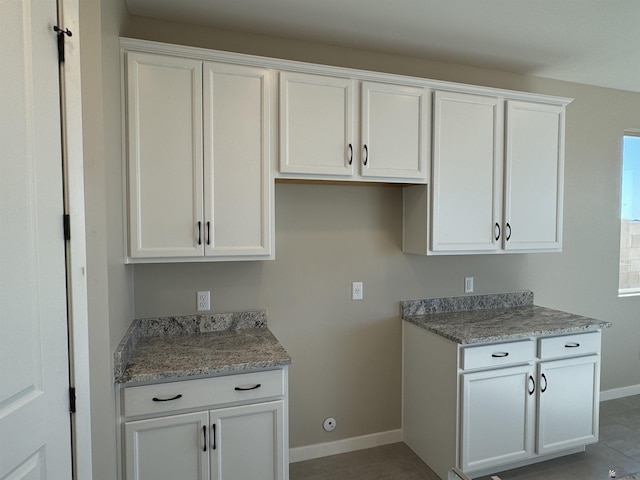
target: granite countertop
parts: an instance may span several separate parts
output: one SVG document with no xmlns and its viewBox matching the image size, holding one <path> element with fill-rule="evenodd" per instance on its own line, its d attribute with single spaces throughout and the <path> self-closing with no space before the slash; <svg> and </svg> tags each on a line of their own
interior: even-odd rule
<svg viewBox="0 0 640 480">
<path fill-rule="evenodd" d="M 594 331 L 613 326 L 610 322 L 604 321 L 534 305 L 532 292 L 519 292 L 511 294 L 479 295 L 407 301 L 402 303 L 402 319 L 433 332 L 457 343 L 464 345 L 499 342 L 535 337 Z"/>
<path fill-rule="evenodd" d="M 174 380 L 197 376 L 213 376 L 239 373 L 283 366 L 291 364 L 291 358 L 266 325 L 266 312 L 244 312 L 235 314 L 219 314 L 208 316 L 173 317 L 135 320 L 114 356 L 114 375 L 116 383 L 133 383 Z"/>
</svg>

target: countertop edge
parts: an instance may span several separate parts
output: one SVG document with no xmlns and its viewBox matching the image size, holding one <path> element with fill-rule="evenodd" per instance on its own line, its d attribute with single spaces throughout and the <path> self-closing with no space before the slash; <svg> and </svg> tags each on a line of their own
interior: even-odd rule
<svg viewBox="0 0 640 480">
<path fill-rule="evenodd" d="M 209 367 L 184 370 L 165 371 L 160 373 L 139 374 L 129 377 L 123 374 L 122 376 L 116 379 L 115 383 L 123 387 L 128 387 L 156 383 L 180 381 L 209 377 L 214 377 L 230 375 L 241 373 L 248 373 L 279 368 L 286 367 L 292 364 L 292 359 L 288 357 L 283 359 L 261 362 L 257 362 L 242 364 L 227 365 L 218 367 Z"/>
<path fill-rule="evenodd" d="M 613 326 L 612 322 L 600 321 L 595 324 L 587 326 L 569 327 L 550 330 L 535 330 L 514 334 L 508 334 L 478 337 L 469 339 L 462 339 L 453 335 L 443 332 L 439 329 L 417 321 L 410 317 L 402 319 L 405 321 L 425 330 L 429 331 L 440 336 L 463 346 L 497 343 L 508 341 L 522 340 L 530 338 L 537 338 L 549 336 L 556 336 L 564 334 L 584 333 L 602 330 Z"/>
</svg>

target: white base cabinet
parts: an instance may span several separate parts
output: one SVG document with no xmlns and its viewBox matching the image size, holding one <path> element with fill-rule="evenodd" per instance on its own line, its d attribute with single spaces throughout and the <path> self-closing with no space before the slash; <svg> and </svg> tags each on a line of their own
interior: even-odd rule
<svg viewBox="0 0 640 480">
<path fill-rule="evenodd" d="M 287 390 L 286 385 L 287 369 L 194 380 L 121 388 L 123 480 L 288 480 Z"/>
<path fill-rule="evenodd" d="M 462 346 L 405 321 L 403 325 L 403 390 L 403 429 L 405 442 L 443 479 L 449 478 L 451 467 L 457 467 L 473 478 L 583 450 L 585 445 L 596 442 L 598 438 L 599 407 L 600 331 L 474 346 Z"/>
</svg>

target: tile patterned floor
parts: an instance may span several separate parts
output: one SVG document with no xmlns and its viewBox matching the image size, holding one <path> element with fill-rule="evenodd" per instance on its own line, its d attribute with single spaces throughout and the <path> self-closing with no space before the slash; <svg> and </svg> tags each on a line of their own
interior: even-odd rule
<svg viewBox="0 0 640 480">
<path fill-rule="evenodd" d="M 609 480 L 609 470 L 614 468 L 618 480 L 640 480 L 640 395 L 607 401 L 601 403 L 600 418 L 600 441 L 596 444 L 587 446 L 585 452 L 517 469 L 497 473 L 502 480 Z M 389 445 L 345 454 L 290 464 L 290 480 L 425 480 L 439 480 L 436 474 L 427 466 L 403 443 Z M 492 477 L 483 477 L 479 480 L 488 480 Z"/>
</svg>

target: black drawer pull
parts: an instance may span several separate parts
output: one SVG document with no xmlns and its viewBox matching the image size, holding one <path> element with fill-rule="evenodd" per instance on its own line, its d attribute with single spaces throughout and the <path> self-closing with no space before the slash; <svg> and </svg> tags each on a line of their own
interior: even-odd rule
<svg viewBox="0 0 640 480">
<path fill-rule="evenodd" d="M 235 390 L 238 391 L 248 391 L 257 389 L 261 387 L 261 383 L 260 385 L 259 383 L 252 386 L 241 386 L 235 387 Z"/>
<path fill-rule="evenodd" d="M 541 392 L 544 393 L 547 389 L 547 387 L 548 385 L 546 376 L 543 372 L 541 375 L 541 379 L 544 380 L 544 387 L 541 388 Z"/>
<path fill-rule="evenodd" d="M 497 358 L 503 358 L 508 356 L 510 354 L 507 352 L 497 352 L 492 354 L 492 357 Z"/>
<path fill-rule="evenodd" d="M 178 394 L 174 396 L 169 398 L 162 398 L 154 397 L 152 400 L 155 402 L 163 402 L 176 400 L 182 398 L 182 394 Z"/>
<path fill-rule="evenodd" d="M 528 390 L 529 395 L 533 395 L 533 394 L 535 391 L 535 381 L 533 377 L 534 376 L 529 375 L 529 380 L 531 388 L 531 389 Z"/>
<path fill-rule="evenodd" d="M 575 348 L 580 347 L 580 343 L 576 342 L 573 342 L 565 344 L 565 348 Z"/>
</svg>

